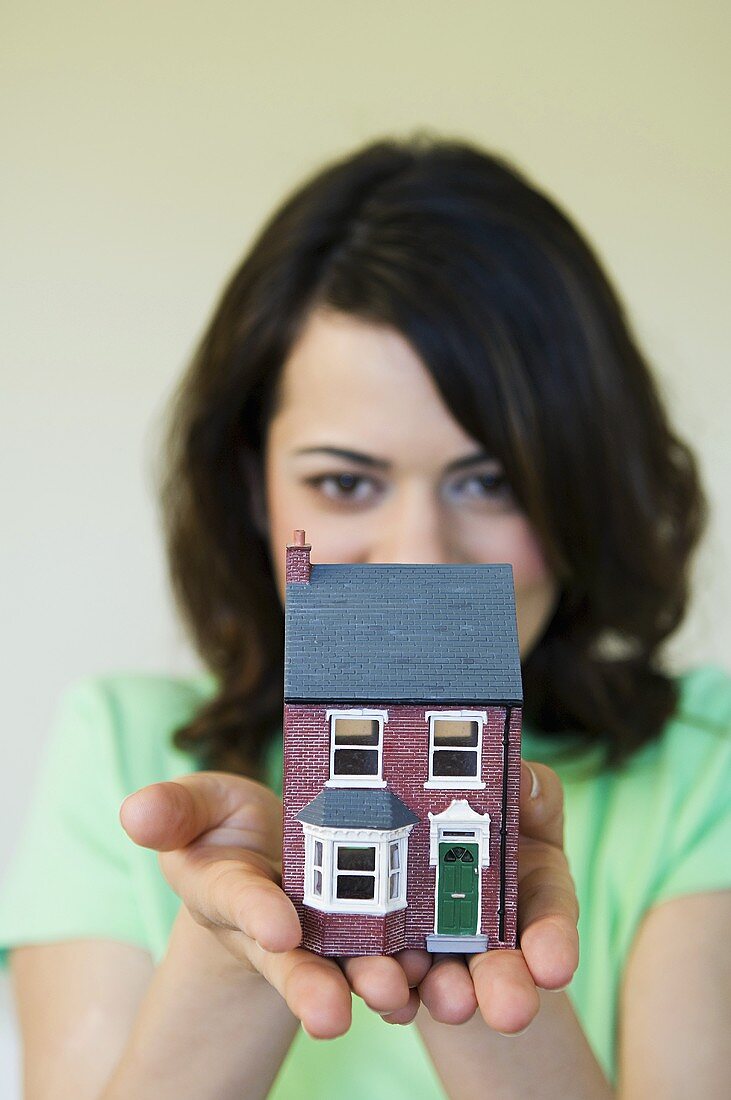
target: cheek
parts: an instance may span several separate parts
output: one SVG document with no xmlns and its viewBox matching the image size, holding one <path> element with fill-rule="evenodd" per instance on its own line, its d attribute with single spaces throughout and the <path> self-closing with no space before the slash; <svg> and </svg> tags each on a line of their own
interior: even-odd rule
<svg viewBox="0 0 731 1100">
<path fill-rule="evenodd" d="M 467 554 L 466 560 L 477 562 L 506 562 L 512 564 L 516 589 L 529 589 L 542 586 L 546 581 L 551 579 L 551 574 L 541 546 L 530 524 L 522 514 L 516 513 L 495 517 L 484 523 L 473 525 L 462 533 L 466 544 L 463 548 Z"/>
<path fill-rule="evenodd" d="M 516 612 L 521 657 L 525 659 L 540 639 L 552 616 L 558 599 L 559 589 L 557 582 L 548 569 L 544 558 L 539 548 L 532 548 L 515 568 Z"/>
<path fill-rule="evenodd" d="M 539 542 L 526 520 L 520 520 L 520 528 L 516 532 L 511 544 L 509 555 L 505 558 L 513 564 L 516 588 L 520 587 L 530 588 L 543 585 L 547 580 L 551 579 L 551 574 L 544 554 Z"/>
<path fill-rule="evenodd" d="M 270 558 L 280 597 L 284 603 L 286 558 L 285 550 L 287 543 L 291 541 L 295 527 L 305 526 L 297 518 L 293 523 L 292 517 L 297 515 L 298 511 L 295 503 L 288 498 L 286 480 L 280 476 L 275 463 L 268 457 L 265 467 L 265 499 Z M 309 540 L 310 532 L 305 528 Z"/>
<path fill-rule="evenodd" d="M 540 638 L 553 613 L 558 595 L 558 585 L 549 567 L 541 546 L 531 526 L 523 516 L 516 515 L 503 518 L 502 522 L 494 524 L 491 530 L 488 546 L 484 547 L 481 560 L 509 562 L 513 567 L 516 598 L 517 621 L 521 654 L 524 659 Z"/>
</svg>

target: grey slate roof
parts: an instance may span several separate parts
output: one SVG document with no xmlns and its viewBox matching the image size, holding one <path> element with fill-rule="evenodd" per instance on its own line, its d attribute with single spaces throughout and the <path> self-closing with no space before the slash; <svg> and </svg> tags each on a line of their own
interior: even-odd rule
<svg viewBox="0 0 731 1100">
<path fill-rule="evenodd" d="M 385 788 L 325 788 L 295 816 L 301 821 L 324 826 L 350 828 L 366 828 L 389 831 L 421 820 L 393 792 Z"/>
<path fill-rule="evenodd" d="M 284 691 L 287 701 L 389 703 L 522 703 L 522 693 L 512 569 L 508 564 L 476 565 L 312 565 L 309 584 L 289 583 L 286 590 Z"/>
</svg>

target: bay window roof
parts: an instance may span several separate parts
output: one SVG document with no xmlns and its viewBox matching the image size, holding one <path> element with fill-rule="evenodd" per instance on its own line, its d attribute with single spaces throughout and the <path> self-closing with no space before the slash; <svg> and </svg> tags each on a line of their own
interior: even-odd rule
<svg viewBox="0 0 731 1100">
<path fill-rule="evenodd" d="M 326 788 L 320 793 L 296 815 L 300 821 L 319 826 L 349 829 L 357 828 L 390 831 L 414 824 L 420 820 L 392 791 L 385 789 Z"/>
</svg>

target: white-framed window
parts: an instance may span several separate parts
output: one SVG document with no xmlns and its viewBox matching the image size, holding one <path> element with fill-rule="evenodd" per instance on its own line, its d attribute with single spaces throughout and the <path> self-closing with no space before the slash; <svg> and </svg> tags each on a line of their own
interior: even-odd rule
<svg viewBox="0 0 731 1100">
<path fill-rule="evenodd" d="M 303 823 L 305 838 L 305 904 L 327 912 L 358 912 L 383 914 L 406 906 L 408 836 L 413 826 L 405 826 L 395 830 L 340 829 Z"/>
<path fill-rule="evenodd" d="M 330 777 L 327 786 L 385 786 L 382 776 L 383 731 L 388 715 L 387 711 L 356 709 L 346 710 L 327 710 L 327 716 L 330 726 Z"/>
<path fill-rule="evenodd" d="M 377 846 L 346 844 L 335 842 L 335 897 L 340 900 L 354 900 L 373 901 L 376 897 L 376 878 Z"/>
<path fill-rule="evenodd" d="M 427 712 L 426 716 L 429 723 L 429 775 L 424 787 L 444 789 L 481 789 L 485 787 L 481 774 L 483 729 L 487 717 L 485 711 L 455 711 L 451 712 Z"/>
<path fill-rule="evenodd" d="M 312 845 L 313 849 L 312 862 L 312 892 L 315 897 L 322 897 L 323 873 L 323 846 L 322 841 L 314 839 Z"/>
<path fill-rule="evenodd" d="M 400 844 L 392 841 L 389 845 L 389 880 L 388 899 L 392 900 L 398 897 L 400 893 L 401 883 L 401 855 Z"/>
</svg>

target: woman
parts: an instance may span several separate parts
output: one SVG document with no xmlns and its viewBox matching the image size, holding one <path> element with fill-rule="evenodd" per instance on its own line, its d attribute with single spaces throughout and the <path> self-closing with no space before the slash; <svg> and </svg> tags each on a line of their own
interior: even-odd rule
<svg viewBox="0 0 731 1100">
<path fill-rule="evenodd" d="M 83 683 L 68 694 L 44 773 L 29 834 L 8 889 L 1 939 L 11 947 L 31 1096 L 249 1097 L 272 1096 L 561 1096 L 721 1096 L 729 1012 L 725 930 L 731 908 L 728 870 L 731 689 L 724 674 L 704 669 L 676 683 L 661 671 L 657 650 L 685 612 L 689 560 L 702 526 L 703 503 L 693 458 L 671 430 L 616 297 L 590 249 L 563 214 L 510 166 L 465 143 L 420 139 L 375 143 L 321 170 L 276 211 L 229 284 L 173 406 L 164 503 L 171 568 L 179 603 L 210 675 L 189 681 L 123 676 Z M 393 958 L 320 959 L 301 950 L 296 912 L 278 887 L 280 807 L 275 791 L 281 766 L 283 548 L 295 527 L 306 529 L 318 562 L 511 562 L 514 567 L 526 706 L 520 859 L 520 951 L 438 960 L 411 950 Z M 567 994 L 577 963 L 577 895 L 581 912 L 582 963 Z M 130 844 L 114 821 L 119 798 L 137 789 L 120 811 Z M 562 785 L 566 796 L 566 857 L 563 840 Z"/>
</svg>

